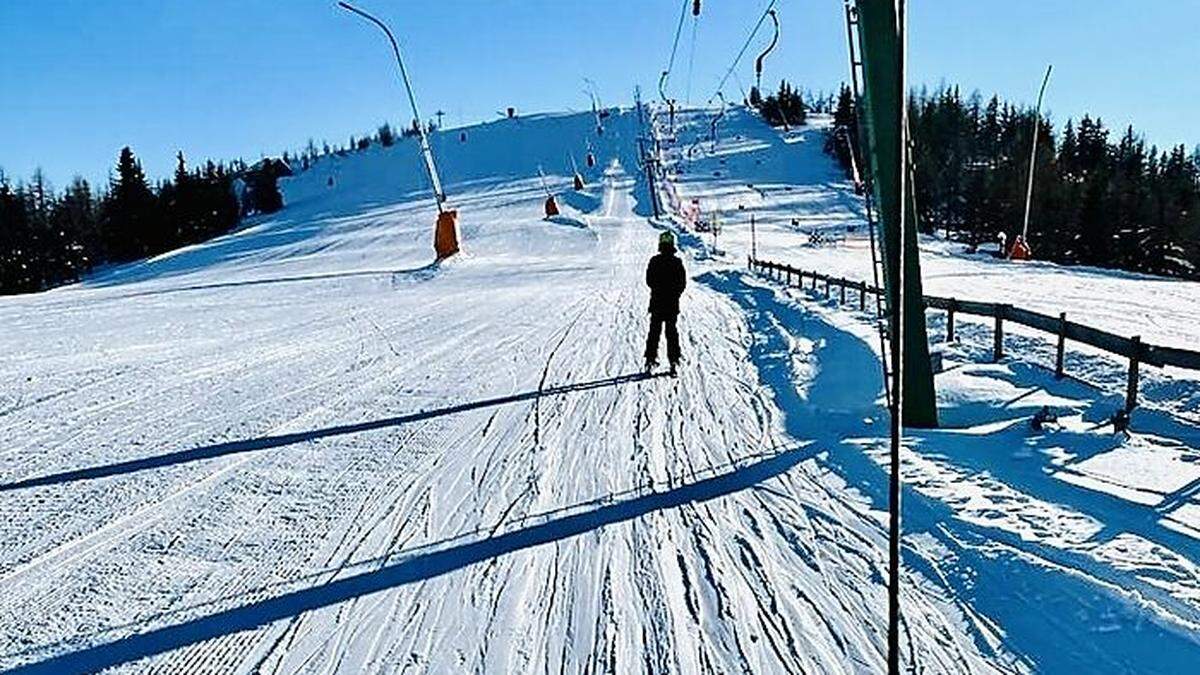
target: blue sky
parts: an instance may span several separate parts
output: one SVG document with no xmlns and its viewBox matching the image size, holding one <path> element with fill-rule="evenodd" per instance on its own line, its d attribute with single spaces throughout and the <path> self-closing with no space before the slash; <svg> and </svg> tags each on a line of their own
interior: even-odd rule
<svg viewBox="0 0 1200 675">
<path fill-rule="evenodd" d="M 331 0 L 0 0 L 0 164 L 11 177 L 26 177 L 39 165 L 59 187 L 75 174 L 103 181 L 121 146 L 130 144 L 154 177 L 168 174 L 177 148 L 192 158 L 254 158 L 325 138 L 342 142 L 387 120 L 402 122 L 409 117 L 385 41 L 368 25 L 336 8 Z M 914 85 L 948 82 L 1030 103 L 1047 61 L 1056 65 L 1047 105 L 1057 122 L 1091 111 L 1115 127 L 1131 123 L 1159 145 L 1200 142 L 1200 132 L 1192 123 L 1200 106 L 1200 43 L 1192 33 L 1200 21 L 1200 3 L 1122 0 L 1088 3 L 1077 0 L 911 0 L 910 78 Z M 586 108 L 584 76 L 595 81 L 605 102 L 629 102 L 635 83 L 652 93 L 668 57 L 681 0 L 360 0 L 360 5 L 387 20 L 400 35 L 425 116 L 441 108 L 452 126 L 487 119 L 509 104 L 526 111 Z M 847 76 L 841 0 L 778 0 L 784 39 L 766 66 L 765 81 L 784 77 L 813 89 L 832 89 Z M 693 102 L 707 100 L 768 0 L 702 0 L 691 89 Z M 672 82 L 675 95 L 685 95 L 691 26 L 689 14 Z M 747 87 L 752 76 L 753 47 L 737 72 Z"/>
</svg>

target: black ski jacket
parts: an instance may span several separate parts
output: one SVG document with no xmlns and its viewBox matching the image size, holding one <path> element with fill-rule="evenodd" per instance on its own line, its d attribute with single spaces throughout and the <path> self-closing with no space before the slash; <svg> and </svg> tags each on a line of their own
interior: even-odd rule
<svg viewBox="0 0 1200 675">
<path fill-rule="evenodd" d="M 646 283 L 651 290 L 649 313 L 662 316 L 673 316 L 679 314 L 679 300 L 686 286 L 686 274 L 682 261 L 671 252 L 661 252 L 651 258 L 646 269 Z"/>
</svg>

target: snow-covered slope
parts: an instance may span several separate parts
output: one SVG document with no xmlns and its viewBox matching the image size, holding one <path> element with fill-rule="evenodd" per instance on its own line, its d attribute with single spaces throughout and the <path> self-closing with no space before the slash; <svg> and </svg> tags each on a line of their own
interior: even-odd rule
<svg viewBox="0 0 1200 675">
<path fill-rule="evenodd" d="M 1070 344 L 1066 380 L 1055 380 L 1048 368 L 1054 361 L 1054 341 L 1031 331 L 1009 328 L 1005 362 L 990 364 L 991 325 L 960 318 L 958 343 L 939 345 L 948 366 L 937 378 L 943 431 L 913 433 L 905 464 L 910 562 L 950 585 L 965 614 L 999 630 L 1002 644 L 1044 672 L 1181 672 L 1197 659 L 1200 594 L 1200 373 L 1143 368 L 1141 406 L 1134 412 L 1131 436 L 1114 435 L 1104 421 L 1122 405 L 1127 365 L 1122 360 Z M 709 110 L 683 114 L 670 160 L 679 197 L 721 214 L 720 246 L 731 261 L 744 260 L 751 247 L 748 215 L 756 214 L 759 256 L 850 279 L 872 279 L 868 235 L 850 186 L 821 154 L 827 121 L 817 117 L 811 127 L 786 133 L 771 132 L 746 112 L 732 112 L 715 148 L 695 140 L 707 138 Z M 965 253 L 959 246 L 929 238 L 922 245 L 925 288 L 939 295 L 1004 302 L 1053 314 L 1065 310 L 1074 321 L 1172 346 L 1193 347 L 1200 343 L 1200 284 L 1044 263 L 1016 264 Z M 829 322 L 877 346 L 868 318 L 843 308 L 822 292 L 764 291 L 746 309 L 766 307 L 764 321 L 786 335 L 809 336 L 818 322 Z M 863 466 L 855 452 L 829 458 L 840 473 L 885 505 L 878 468 Z M 1060 417 L 1055 429 L 1034 433 L 1028 419 L 1044 405 Z M 885 458 L 877 437 L 854 441 L 882 466 Z M 944 316 L 930 313 L 930 334 L 937 340 L 945 335 Z M 844 438 L 860 438 L 848 427 L 837 432 Z M 710 249 L 709 234 L 694 243 Z M 706 149 L 689 160 L 688 148 Z"/>
<path fill-rule="evenodd" d="M 637 114 L 610 117 L 598 138 L 590 115 L 550 115 L 498 122 L 434 138 L 448 191 L 460 213 L 465 253 L 442 265 L 430 264 L 433 210 L 411 142 L 321 162 L 285 185 L 288 208 L 222 238 L 45 294 L 0 300 L 0 590 L 0 668 L 61 674 L 111 667 L 132 672 L 881 672 L 885 640 L 885 544 L 878 437 L 886 431 L 873 338 L 866 320 L 744 275 L 742 229 L 730 223 L 723 258 L 683 233 L 690 283 L 680 324 L 686 361 L 679 379 L 639 376 L 647 296 L 641 277 L 657 236 L 636 159 Z M 966 341 L 950 355 L 964 364 L 942 381 L 948 414 L 963 424 L 916 438 L 908 462 L 904 659 L 924 672 L 1058 671 L 1089 665 L 1097 672 L 1168 672 L 1200 655 L 1194 635 L 1200 601 L 1195 540 L 1149 515 L 1153 509 L 1055 475 L 1111 477 L 1130 447 L 1082 429 L 1104 398 L 1077 385 L 1053 382 L 1019 362 L 979 366 Z M 819 148 L 823 132 L 814 126 L 783 136 L 736 112 L 721 126 L 721 142 L 674 182 L 706 203 L 759 195 L 750 207 L 824 222 L 855 223 L 861 206 Z M 1016 421 L 989 431 L 995 409 L 1012 421 L 1050 399 L 1081 417 L 1062 437 L 1029 439 Z M 1167 412 L 1157 421 L 1177 460 L 1159 473 L 1194 466 L 1196 439 Z M 761 231 L 767 256 L 800 254 L 802 238 L 784 221 Z M 571 154 L 581 167 L 589 141 L 599 159 L 584 194 L 567 192 Z M 543 221 L 539 164 L 558 194 L 566 219 Z M 1163 496 L 1164 520 L 1195 502 L 1193 482 Z M 707 123 L 698 112 L 683 115 L 681 140 Z"/>
</svg>

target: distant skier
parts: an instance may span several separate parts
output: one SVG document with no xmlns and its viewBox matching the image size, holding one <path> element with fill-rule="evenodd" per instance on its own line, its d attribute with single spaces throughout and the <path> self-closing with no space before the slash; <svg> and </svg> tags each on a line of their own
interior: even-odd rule
<svg viewBox="0 0 1200 675">
<path fill-rule="evenodd" d="M 650 328 L 646 343 L 645 360 L 648 373 L 657 363 L 660 333 L 665 329 L 667 344 L 667 353 L 671 374 L 675 376 L 681 355 L 677 327 L 680 297 L 686 286 L 686 273 L 682 262 L 676 255 L 675 236 L 670 232 L 664 232 L 659 236 L 658 253 L 650 259 L 646 271 L 646 283 L 652 291 L 649 304 Z"/>
</svg>

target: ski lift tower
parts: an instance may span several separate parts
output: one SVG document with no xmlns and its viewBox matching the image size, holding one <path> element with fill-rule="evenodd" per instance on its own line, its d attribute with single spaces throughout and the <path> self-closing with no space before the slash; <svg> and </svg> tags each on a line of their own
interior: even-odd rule
<svg viewBox="0 0 1200 675">
<path fill-rule="evenodd" d="M 339 0 L 338 6 L 372 23 L 384 32 L 391 44 L 411 106 L 415 126 L 419 136 L 420 147 L 438 210 L 438 215 L 435 227 L 434 245 L 438 261 L 447 258 L 459 251 L 457 220 L 457 211 L 446 207 L 446 198 L 436 166 L 426 131 L 423 125 L 409 77 L 397 42 L 392 32 L 382 21 L 345 1 Z"/>
<path fill-rule="evenodd" d="M 890 436 L 888 616 L 887 673 L 900 675 L 900 605 L 899 600 L 901 511 L 900 452 L 904 426 L 934 428 L 938 421 L 932 368 L 926 328 L 918 242 L 918 218 L 914 206 L 911 165 L 911 141 L 908 128 L 906 67 L 907 17 L 905 0 L 847 0 L 847 16 L 851 32 L 852 69 L 861 67 L 860 147 L 865 148 L 881 233 L 883 272 L 886 300 L 890 398 L 892 406 Z M 855 60 L 855 27 L 860 58 Z"/>
<path fill-rule="evenodd" d="M 914 207 L 911 165 L 911 146 L 905 101 L 906 87 L 905 2 L 901 0 L 853 0 L 862 70 L 861 129 L 880 221 L 883 267 L 893 371 L 902 372 L 904 398 L 901 417 L 905 425 L 920 428 L 936 427 L 937 423 L 936 403 L 925 318 L 918 240 L 918 215 Z"/>
</svg>

